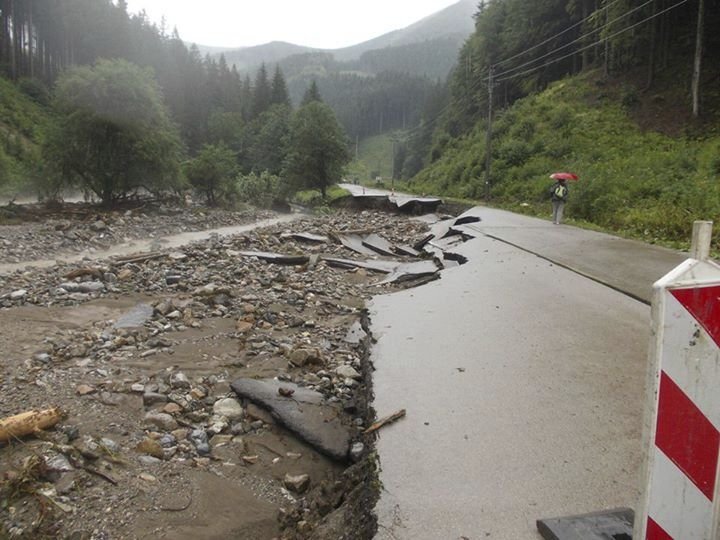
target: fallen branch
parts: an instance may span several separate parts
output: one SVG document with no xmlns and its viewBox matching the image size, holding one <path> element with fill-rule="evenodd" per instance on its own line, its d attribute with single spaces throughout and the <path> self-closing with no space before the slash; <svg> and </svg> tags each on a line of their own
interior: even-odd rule
<svg viewBox="0 0 720 540">
<path fill-rule="evenodd" d="M 117 480 L 108 474 L 100 470 L 93 467 L 86 465 L 81 466 L 81 468 L 86 471 L 92 474 L 96 475 L 114 485 L 118 484 Z"/>
<path fill-rule="evenodd" d="M 392 423 L 406 415 L 406 409 L 402 409 L 392 414 L 383 418 L 374 423 L 365 430 L 364 434 L 372 433 L 383 427 L 388 424 Z"/>
<path fill-rule="evenodd" d="M 163 252 L 164 253 L 152 253 L 141 255 L 135 255 L 124 257 L 119 258 L 114 260 L 111 264 L 117 265 L 131 263 L 137 263 L 159 258 L 167 256 L 167 253 Z"/>
<path fill-rule="evenodd" d="M 29 411 L 0 420 L 0 442 L 6 442 L 12 439 L 22 437 L 53 426 L 59 422 L 63 417 L 62 411 L 58 408 L 52 408 L 50 409 Z"/>
<path fill-rule="evenodd" d="M 103 275 L 101 271 L 97 268 L 91 268 L 87 267 L 77 269 L 65 274 L 64 279 L 73 279 L 90 275 L 99 279 L 102 279 Z"/>
</svg>

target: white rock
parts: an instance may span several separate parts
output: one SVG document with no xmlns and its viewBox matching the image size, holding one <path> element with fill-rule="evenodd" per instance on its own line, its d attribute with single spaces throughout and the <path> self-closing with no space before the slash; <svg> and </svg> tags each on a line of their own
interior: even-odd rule
<svg viewBox="0 0 720 540">
<path fill-rule="evenodd" d="M 240 403 L 235 398 L 224 398 L 226 399 L 221 399 L 215 402 L 213 406 L 213 412 L 217 415 L 222 416 L 231 421 L 242 418 L 244 411 Z"/>
</svg>

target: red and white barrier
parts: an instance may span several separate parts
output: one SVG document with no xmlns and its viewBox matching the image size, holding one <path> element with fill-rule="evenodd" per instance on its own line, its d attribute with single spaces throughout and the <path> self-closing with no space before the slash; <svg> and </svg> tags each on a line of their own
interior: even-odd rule
<svg viewBox="0 0 720 540">
<path fill-rule="evenodd" d="M 650 392 L 649 409 L 646 415 L 645 438 L 649 450 L 645 466 L 646 483 L 641 506 L 636 518 L 633 539 L 638 540 L 720 540 L 720 482 L 718 471 L 720 452 L 720 265 L 706 260 L 689 259 L 654 284 L 653 315 L 654 340 L 651 347 Z M 709 249 L 709 239 L 706 248 L 701 246 L 699 258 L 705 258 Z"/>
</svg>

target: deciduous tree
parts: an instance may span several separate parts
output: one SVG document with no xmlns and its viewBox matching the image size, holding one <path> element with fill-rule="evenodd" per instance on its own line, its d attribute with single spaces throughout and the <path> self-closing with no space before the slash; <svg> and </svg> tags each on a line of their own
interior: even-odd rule
<svg viewBox="0 0 720 540">
<path fill-rule="evenodd" d="M 318 101 L 312 101 L 298 110 L 293 119 L 290 132 L 290 153 L 288 171 L 290 178 L 295 181 L 296 185 L 319 189 L 324 197 L 329 186 L 341 179 L 343 168 L 349 161 L 350 157 L 347 138 L 341 126 L 337 121 L 333 112 L 328 106 Z"/>
<path fill-rule="evenodd" d="M 44 143 L 44 157 L 64 183 L 94 193 L 105 205 L 110 205 L 142 187 L 152 192 L 178 189 L 181 185 L 179 169 L 180 140 L 164 106 L 159 88 L 150 71 L 123 60 L 100 60 L 93 66 L 76 67 L 67 71 L 58 81 L 55 98 L 55 105 L 59 114 L 58 120 L 50 130 Z"/>
</svg>

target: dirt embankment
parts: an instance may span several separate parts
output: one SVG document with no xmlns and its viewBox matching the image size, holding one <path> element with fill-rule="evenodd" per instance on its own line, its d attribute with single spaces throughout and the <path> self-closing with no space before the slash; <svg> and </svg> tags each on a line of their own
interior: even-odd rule
<svg viewBox="0 0 720 540">
<path fill-rule="evenodd" d="M 373 212 L 343 212 L 223 238 L 214 238 L 172 251 L 161 251 L 148 256 L 87 264 L 61 264 L 50 269 L 18 272 L 0 279 L 0 417 L 52 406 L 63 408 L 67 416 L 56 426 L 33 437 L 12 440 L 0 449 L 0 538 L 194 538 L 301 539 L 371 538 L 375 527 L 372 511 L 376 494 L 371 436 L 361 434 L 371 420 L 367 334 L 359 328 L 368 296 L 397 289 L 400 285 L 377 285 L 384 276 L 362 268 L 347 269 L 347 260 L 383 258 L 361 255 L 330 239 L 338 232 L 370 231 L 400 245 L 423 238 L 428 226 L 408 218 Z M 268 399 L 238 391 L 237 381 L 261 382 L 274 393 Z M 291 264 L 276 264 L 262 259 L 271 252 L 302 256 Z M 344 268 L 332 268 L 322 256 L 342 257 Z M 313 238 L 283 235 L 291 229 Z"/>
</svg>

